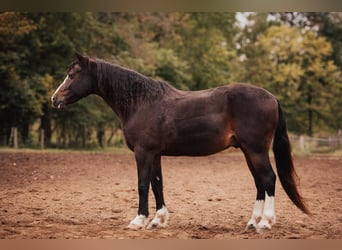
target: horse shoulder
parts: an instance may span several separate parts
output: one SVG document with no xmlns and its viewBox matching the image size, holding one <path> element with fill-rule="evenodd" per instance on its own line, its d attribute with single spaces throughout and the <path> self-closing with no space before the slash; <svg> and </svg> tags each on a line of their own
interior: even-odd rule
<svg viewBox="0 0 342 250">
<path fill-rule="evenodd" d="M 139 108 L 135 114 L 131 116 L 129 120 L 123 125 L 123 133 L 128 147 L 133 151 L 135 147 L 158 148 L 161 134 L 161 131 L 165 130 L 166 117 L 166 113 L 163 102 L 148 104 L 144 106 Z"/>
</svg>

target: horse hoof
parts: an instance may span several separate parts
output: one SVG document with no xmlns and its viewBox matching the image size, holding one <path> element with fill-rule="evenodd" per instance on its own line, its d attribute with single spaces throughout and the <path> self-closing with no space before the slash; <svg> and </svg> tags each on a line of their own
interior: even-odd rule
<svg viewBox="0 0 342 250">
<path fill-rule="evenodd" d="M 245 231 L 247 231 L 256 230 L 257 228 L 255 224 L 248 224 L 245 229 Z"/>
<path fill-rule="evenodd" d="M 142 215 L 137 215 L 130 223 L 127 227 L 129 229 L 137 230 L 145 228 L 148 223 L 148 220 L 146 216 Z"/>
<path fill-rule="evenodd" d="M 155 219 L 157 218 L 153 219 L 149 225 L 147 227 L 148 230 L 160 228 L 162 228 L 166 227 L 167 223 L 161 223 L 160 219 Z"/>
<path fill-rule="evenodd" d="M 260 219 L 259 218 L 255 219 L 256 218 L 251 218 L 248 222 L 246 227 L 245 230 L 246 231 L 252 230 L 256 230 L 257 228 L 257 224 L 259 220 L 260 222 Z"/>
<path fill-rule="evenodd" d="M 267 232 L 271 230 L 271 226 L 269 222 L 265 220 L 264 220 L 260 221 L 260 222 L 257 227 L 257 232 L 259 233 L 263 233 Z"/>
<path fill-rule="evenodd" d="M 257 233 L 262 234 L 267 232 L 271 230 L 271 228 L 267 227 L 258 227 L 257 229 Z"/>
<path fill-rule="evenodd" d="M 155 221 L 153 220 L 148 226 L 147 228 L 148 230 L 155 229 L 159 227 L 160 227 L 160 222 L 159 221 Z"/>
<path fill-rule="evenodd" d="M 167 208 L 164 205 L 164 207 L 158 210 L 154 218 L 148 226 L 147 229 L 162 228 L 166 227 L 169 215 Z"/>
</svg>

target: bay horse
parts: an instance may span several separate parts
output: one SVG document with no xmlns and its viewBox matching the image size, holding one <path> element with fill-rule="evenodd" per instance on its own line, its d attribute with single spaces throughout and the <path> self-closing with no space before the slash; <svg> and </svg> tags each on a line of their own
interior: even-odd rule
<svg viewBox="0 0 342 250">
<path fill-rule="evenodd" d="M 298 178 L 294 168 L 284 115 L 280 104 L 276 97 L 264 89 L 249 84 L 233 84 L 200 91 L 182 91 L 175 88 L 167 82 L 150 78 L 132 70 L 97 59 L 87 57 L 76 53 L 76 60 L 69 65 L 65 79 L 56 90 L 51 98 L 53 106 L 59 109 L 77 101 L 91 94 L 99 95 L 111 108 L 119 118 L 127 146 L 134 152 L 138 175 L 138 183 L 139 205 L 136 217 L 129 223 L 128 228 L 136 229 L 166 227 L 169 214 L 164 201 L 161 162 L 161 156 L 204 156 L 216 153 L 232 146 L 241 149 L 254 179 L 257 192 L 252 215 L 245 229 L 255 229 L 259 232 L 270 229 L 275 222 L 274 200 L 276 176 L 272 168 L 269 158 L 269 150 L 273 139 L 273 148 L 278 175 L 281 183 L 290 200 L 301 210 L 306 214 L 310 213 L 297 187 Z M 153 219 L 149 222 L 148 195 L 150 183 L 154 194 L 156 203 L 156 213 Z"/>
</svg>

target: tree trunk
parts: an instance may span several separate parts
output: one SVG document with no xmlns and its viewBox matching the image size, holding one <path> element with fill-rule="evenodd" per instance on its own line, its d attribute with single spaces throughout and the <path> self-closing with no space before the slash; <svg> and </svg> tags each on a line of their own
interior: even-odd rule
<svg viewBox="0 0 342 250">
<path fill-rule="evenodd" d="M 30 126 L 29 122 L 25 121 L 23 121 L 23 123 L 21 125 L 21 138 L 22 142 L 24 145 L 28 142 L 29 136 L 29 128 Z"/>
<path fill-rule="evenodd" d="M 312 93 L 311 86 L 308 86 L 308 94 L 307 98 L 308 110 L 308 130 L 307 132 L 308 136 L 312 136 L 313 134 L 313 119 L 312 102 Z"/>
<path fill-rule="evenodd" d="M 51 110 L 49 107 L 49 103 L 45 102 L 43 105 L 43 114 L 41 118 L 41 122 L 40 129 L 43 129 L 44 131 L 44 145 L 47 147 L 49 147 L 51 143 L 51 136 L 52 132 L 51 127 Z"/>
<path fill-rule="evenodd" d="M 61 134 L 62 140 L 62 147 L 65 148 L 66 148 L 66 145 L 67 141 L 66 143 L 67 138 L 66 131 L 66 126 L 64 122 L 63 121 L 62 128 L 62 132 L 61 130 L 62 136 Z"/>
<path fill-rule="evenodd" d="M 101 123 L 100 123 L 97 128 L 97 137 L 98 143 L 102 149 L 104 146 L 103 142 L 105 138 L 104 137 L 105 133 L 105 129 L 103 124 Z"/>
<path fill-rule="evenodd" d="M 111 133 L 107 141 L 107 146 L 110 146 L 112 138 L 113 138 L 115 134 L 118 130 L 119 129 L 115 128 L 111 130 Z"/>
</svg>

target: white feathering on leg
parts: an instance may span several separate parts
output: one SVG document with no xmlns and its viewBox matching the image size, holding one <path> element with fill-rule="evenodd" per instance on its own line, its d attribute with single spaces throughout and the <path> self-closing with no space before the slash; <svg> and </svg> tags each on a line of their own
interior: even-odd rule
<svg viewBox="0 0 342 250">
<path fill-rule="evenodd" d="M 169 214 L 167 209 L 164 205 L 161 209 L 157 210 L 155 217 L 153 219 L 147 228 L 147 229 L 158 228 L 166 227 L 168 222 Z"/>
<path fill-rule="evenodd" d="M 276 219 L 275 219 L 274 200 L 274 196 L 268 196 L 266 192 L 266 194 L 265 203 L 262 218 L 258 225 L 258 231 L 266 230 L 271 229 L 272 225 L 275 224 Z"/>
<path fill-rule="evenodd" d="M 146 227 L 148 223 L 148 218 L 144 215 L 137 215 L 130 223 L 127 227 L 127 228 L 132 229 L 141 229 Z"/>
<path fill-rule="evenodd" d="M 258 222 L 260 221 L 263 214 L 264 206 L 265 201 L 263 200 L 256 200 L 255 203 L 251 218 L 248 222 L 247 225 L 246 229 L 256 229 L 257 227 Z"/>
</svg>

